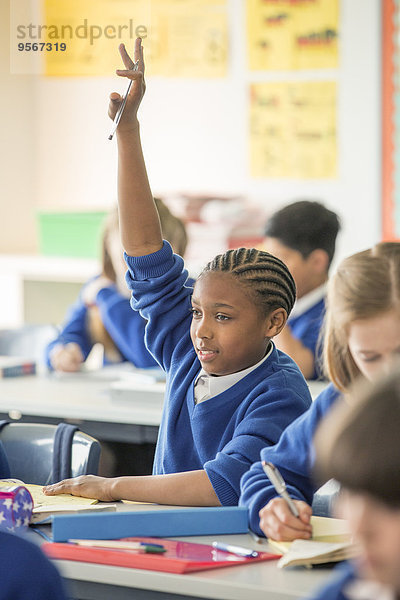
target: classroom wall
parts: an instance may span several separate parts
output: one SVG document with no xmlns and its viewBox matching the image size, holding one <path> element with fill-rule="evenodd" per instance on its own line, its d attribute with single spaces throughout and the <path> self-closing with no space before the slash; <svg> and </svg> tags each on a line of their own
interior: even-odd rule
<svg viewBox="0 0 400 600">
<path fill-rule="evenodd" d="M 155 193 L 162 194 L 182 191 L 233 194 L 242 194 L 262 205 L 266 212 L 298 197 L 320 198 L 341 215 L 344 227 L 339 243 L 338 258 L 375 243 L 380 237 L 380 0 L 342 0 L 340 10 L 340 66 L 337 71 L 312 73 L 313 78 L 338 80 L 338 136 L 339 172 L 336 180 L 307 181 L 251 179 L 248 166 L 247 107 L 248 83 L 255 81 L 286 80 L 287 74 L 251 73 L 246 69 L 244 19 L 244 0 L 229 0 L 232 60 L 228 78 L 223 80 L 150 79 L 141 113 L 142 135 L 151 184 Z M 34 209 L 54 207 L 71 208 L 108 206 L 116 199 L 116 144 L 107 140 L 110 125 L 106 114 L 109 92 L 116 90 L 121 91 L 126 87 L 111 74 L 109 78 L 47 78 L 10 75 L 2 51 L 1 74 L 3 114 L 8 114 L 2 147 L 3 199 L 0 216 L 0 252 L 19 252 L 34 251 L 37 245 L 34 218 Z M 1 3 L 0 28 L 6 29 L 6 9 Z M 303 72 L 290 77 L 308 81 L 310 72 Z M 120 62 L 116 51 L 116 68 Z M 14 211 L 15 203 L 22 210 Z"/>
</svg>

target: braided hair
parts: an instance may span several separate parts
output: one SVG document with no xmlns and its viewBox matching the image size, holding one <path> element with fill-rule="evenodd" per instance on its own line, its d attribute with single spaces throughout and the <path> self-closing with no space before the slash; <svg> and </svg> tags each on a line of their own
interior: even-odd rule
<svg viewBox="0 0 400 600">
<path fill-rule="evenodd" d="M 242 248 L 229 250 L 223 254 L 217 256 L 207 264 L 200 274 L 199 278 L 209 272 L 222 272 L 229 273 L 235 277 L 251 291 L 257 303 L 261 305 L 266 314 L 278 308 L 283 308 L 289 317 L 296 297 L 296 287 L 292 276 L 285 263 L 268 252 L 252 248 Z"/>
</svg>

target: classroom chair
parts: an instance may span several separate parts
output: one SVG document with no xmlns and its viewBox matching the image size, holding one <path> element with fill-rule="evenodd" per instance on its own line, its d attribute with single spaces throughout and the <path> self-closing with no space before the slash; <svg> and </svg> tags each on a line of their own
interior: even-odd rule
<svg viewBox="0 0 400 600">
<path fill-rule="evenodd" d="M 65 478 L 88 474 L 97 474 L 101 448 L 99 442 L 92 437 L 78 430 L 76 426 L 63 423 L 58 425 L 29 423 L 14 423 L 0 422 L 0 439 L 4 447 L 10 467 L 11 477 L 19 479 L 26 483 L 42 485 L 50 484 Z"/>
<path fill-rule="evenodd" d="M 340 492 L 340 484 L 336 480 L 332 479 L 328 481 L 317 490 L 314 495 L 312 505 L 312 514 L 316 516 L 327 517 L 332 517 L 334 504 Z"/>
</svg>

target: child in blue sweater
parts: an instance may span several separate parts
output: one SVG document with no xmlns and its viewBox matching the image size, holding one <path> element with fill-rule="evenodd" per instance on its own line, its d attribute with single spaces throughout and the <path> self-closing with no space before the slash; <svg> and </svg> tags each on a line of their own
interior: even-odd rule
<svg viewBox="0 0 400 600">
<path fill-rule="evenodd" d="M 338 216 L 319 202 L 306 200 L 302 200 L 290 204 L 275 212 L 268 220 L 265 227 L 265 236 L 263 248 L 283 260 L 289 268 L 295 280 L 297 291 L 297 299 L 287 325 L 275 340 L 277 347 L 285 352 L 294 359 L 307 379 L 317 379 L 321 374 L 320 335 L 325 309 L 326 284 L 331 263 L 334 256 L 336 239 L 340 226 Z"/>
<path fill-rule="evenodd" d="M 43 554 L 35 544 L 17 535 L 0 531 L 0 600 L 67 600 L 60 575 L 54 566 Z"/>
<path fill-rule="evenodd" d="M 359 253 L 344 260 L 328 284 L 326 329 L 324 351 L 326 370 L 332 382 L 313 403 L 310 409 L 286 429 L 277 445 L 268 447 L 262 450 L 260 459 L 276 465 L 284 478 L 299 510 L 300 518 L 295 518 L 289 510 L 285 501 L 278 497 L 274 488 L 264 473 L 260 462 L 255 463 L 242 479 L 240 504 L 249 508 L 251 528 L 260 533 L 278 540 L 307 539 L 311 534 L 310 517 L 312 500 L 316 487 L 311 478 L 310 468 L 313 460 L 312 439 L 318 424 L 336 401 L 360 375 L 370 380 L 375 379 L 381 370 L 391 364 L 393 355 L 400 352 L 400 243 L 382 243 L 370 250 Z"/>
<path fill-rule="evenodd" d="M 354 390 L 351 394 L 351 403 L 342 403 L 333 410 L 318 430 L 315 440 L 316 454 L 316 477 L 325 479 L 332 477 L 341 483 L 342 488 L 336 508 L 337 515 L 347 520 L 354 540 L 358 543 L 360 550 L 359 558 L 337 570 L 337 577 L 314 596 L 314 600 L 351 600 L 355 598 L 366 600 L 397 600 L 400 596 L 400 491 L 399 478 L 400 466 L 399 439 L 400 417 L 400 372 L 398 363 L 392 374 L 374 385 Z"/>
<path fill-rule="evenodd" d="M 205 267 L 193 289 L 187 286 L 187 275 L 182 258 L 174 254 L 169 244 L 163 240 L 143 159 L 136 113 L 144 92 L 143 71 L 144 67 L 141 43 L 137 39 L 134 58 L 139 61 L 139 73 L 132 70 L 133 63 L 122 46 L 120 51 L 127 69 L 117 73 L 134 80 L 117 132 L 119 155 L 119 201 L 122 240 L 128 267 L 127 282 L 132 292 L 132 306 L 146 318 L 146 344 L 167 374 L 166 398 L 160 428 L 152 476 L 107 479 L 88 477 L 62 482 L 46 488 L 48 494 L 66 492 L 108 500 L 121 498 L 170 504 L 195 505 L 237 505 L 239 496 L 240 478 L 258 456 L 262 447 L 276 443 L 286 426 L 309 407 L 311 400 L 306 382 L 292 359 L 277 350 L 271 340 L 284 326 L 295 299 L 295 284 L 285 264 L 266 252 L 242 248 L 218 256 Z M 112 93 L 110 115 L 114 116 L 121 99 L 119 95 Z"/>
<path fill-rule="evenodd" d="M 104 349 L 104 364 L 128 361 L 139 368 L 155 367 L 157 363 L 146 347 L 144 339 L 146 320 L 137 312 L 132 310 L 129 300 L 130 295 L 125 280 L 126 265 L 124 261 L 119 232 L 118 212 L 116 207 L 107 217 L 102 238 L 102 273 L 85 284 L 76 302 L 70 309 L 59 335 L 45 349 L 45 359 L 48 367 L 57 371 L 73 372 L 79 370 L 95 343 L 101 343 Z M 186 246 L 187 238 L 184 225 L 181 220 L 174 216 L 160 199 L 155 200 L 164 236 L 172 245 L 177 253 L 183 256 Z"/>
</svg>

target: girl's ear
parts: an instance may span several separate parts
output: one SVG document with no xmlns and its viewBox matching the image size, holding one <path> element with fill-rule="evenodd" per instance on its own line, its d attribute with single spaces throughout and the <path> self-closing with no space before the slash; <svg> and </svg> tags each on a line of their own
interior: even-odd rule
<svg viewBox="0 0 400 600">
<path fill-rule="evenodd" d="M 271 312 L 268 316 L 266 320 L 266 337 L 272 338 L 280 333 L 284 327 L 286 323 L 287 319 L 287 314 L 284 308 L 278 308 Z"/>
</svg>

